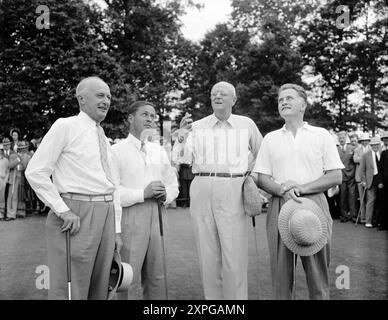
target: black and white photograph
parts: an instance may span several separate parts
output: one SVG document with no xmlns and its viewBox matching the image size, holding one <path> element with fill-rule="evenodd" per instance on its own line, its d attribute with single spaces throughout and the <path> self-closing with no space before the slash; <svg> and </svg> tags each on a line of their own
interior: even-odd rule
<svg viewBox="0 0 388 320">
<path fill-rule="evenodd" d="M 225 315 L 233 318 L 246 317 L 248 300 L 388 300 L 388 3 L 381 0 L 0 0 L 0 301 L 29 300 L 96 300 L 137 301 L 138 313 L 149 318 Z"/>
</svg>

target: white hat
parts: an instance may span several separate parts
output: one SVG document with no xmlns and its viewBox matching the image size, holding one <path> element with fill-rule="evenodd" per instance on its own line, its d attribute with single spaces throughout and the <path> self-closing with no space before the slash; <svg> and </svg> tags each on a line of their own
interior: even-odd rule
<svg viewBox="0 0 388 320">
<path fill-rule="evenodd" d="M 381 142 L 380 138 L 375 136 L 375 137 L 372 138 L 370 142 L 370 145 L 380 145 L 381 143 Z"/>
<path fill-rule="evenodd" d="M 108 300 L 112 300 L 116 293 L 117 292 L 122 292 L 127 290 L 132 282 L 133 278 L 133 270 L 130 264 L 121 262 L 121 258 L 119 252 L 115 250 L 110 272 L 109 280 L 108 295 Z"/>
<path fill-rule="evenodd" d="M 287 201 L 281 208 L 278 219 L 278 227 L 281 238 L 287 248 L 294 253 L 300 256 L 310 256 L 315 254 L 321 250 L 328 242 L 328 235 L 327 220 L 321 208 L 313 201 L 306 198 L 300 197 L 301 203 L 291 200 Z"/>
<path fill-rule="evenodd" d="M 360 141 L 364 141 L 369 140 L 369 141 L 371 140 L 368 133 L 362 133 L 359 139 L 357 140 Z"/>
</svg>

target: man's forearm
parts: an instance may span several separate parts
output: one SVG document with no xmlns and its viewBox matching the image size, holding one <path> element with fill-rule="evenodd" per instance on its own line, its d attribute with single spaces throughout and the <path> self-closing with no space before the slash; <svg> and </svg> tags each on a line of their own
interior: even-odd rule
<svg viewBox="0 0 388 320">
<path fill-rule="evenodd" d="M 279 196 L 281 196 L 280 192 L 281 188 L 281 185 L 277 183 L 268 175 L 263 174 L 259 173 L 254 173 L 250 175 L 252 175 L 255 182 L 258 187 L 263 190 L 272 195 Z"/>
<path fill-rule="evenodd" d="M 302 194 L 309 194 L 320 193 L 326 191 L 332 187 L 338 185 L 342 184 L 342 174 L 341 170 L 331 170 L 333 171 L 329 171 L 321 177 L 316 180 L 306 184 L 302 185 L 301 188 Z"/>
</svg>

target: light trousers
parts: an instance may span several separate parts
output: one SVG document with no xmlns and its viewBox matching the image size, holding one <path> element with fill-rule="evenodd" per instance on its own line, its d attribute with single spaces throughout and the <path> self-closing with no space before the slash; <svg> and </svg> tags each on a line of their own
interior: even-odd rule
<svg viewBox="0 0 388 320">
<path fill-rule="evenodd" d="M 106 300 L 108 295 L 109 275 L 114 253 L 115 243 L 115 230 L 114 209 L 113 202 L 89 202 L 66 199 L 63 199 L 72 212 L 80 216 L 81 226 L 79 232 L 70 237 L 71 257 L 71 287 L 72 299 L 77 300 Z M 46 223 L 47 237 L 48 261 L 50 276 L 50 285 L 48 298 L 51 300 L 68 300 L 67 277 L 66 248 L 66 234 L 59 231 L 64 221 L 51 211 L 48 215 Z"/>
<path fill-rule="evenodd" d="M 237 299 L 242 300 L 248 298 L 247 280 L 248 258 L 248 219 L 244 212 L 242 198 L 242 189 L 243 177 L 233 178 L 196 176 L 191 184 L 190 193 L 190 211 L 193 224 L 199 258 L 201 275 L 205 298 L 219 300 L 224 299 L 233 300 Z"/>
<path fill-rule="evenodd" d="M 272 197 L 271 199 L 266 221 L 267 227 L 267 236 L 270 255 L 270 259 L 273 293 L 274 299 L 281 300 L 288 300 L 292 298 L 293 282 L 293 254 L 284 244 L 278 230 L 278 216 L 281 208 L 285 201 L 278 197 Z M 319 252 L 314 255 L 306 257 L 300 257 L 302 262 L 306 277 L 310 300 L 325 300 L 329 299 L 329 276 L 328 271 L 330 260 L 330 248 L 332 229 L 332 222 L 326 198 L 323 193 L 304 197 L 309 198 L 317 203 L 322 209 L 327 219 L 328 233 L 328 243 Z"/>
<path fill-rule="evenodd" d="M 122 234 L 123 246 L 120 253 L 122 261 L 130 264 L 133 269 L 133 280 L 128 291 L 117 293 L 117 298 L 121 300 L 135 300 L 143 298 L 149 300 L 161 300 L 166 299 L 163 263 L 162 239 L 160 234 L 158 208 L 156 200 L 147 200 L 143 203 L 139 203 L 132 206 L 123 208 L 122 219 Z M 166 238 L 167 228 L 166 215 L 162 212 L 163 216 L 163 224 L 164 238 Z"/>
</svg>

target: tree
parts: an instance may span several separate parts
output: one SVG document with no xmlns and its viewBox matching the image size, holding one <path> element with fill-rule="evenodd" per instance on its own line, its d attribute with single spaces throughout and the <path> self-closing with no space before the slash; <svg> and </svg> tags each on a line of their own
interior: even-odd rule
<svg viewBox="0 0 388 320">
<path fill-rule="evenodd" d="M 0 128 L 5 136 L 11 127 L 19 127 L 23 134 L 39 129 L 45 132 L 57 118 L 73 115 L 78 112 L 78 105 L 74 96 L 77 83 L 86 76 L 95 75 L 99 76 L 111 86 L 112 96 L 112 108 L 104 125 L 108 135 L 115 134 L 118 130 L 117 126 L 122 122 L 122 110 L 123 102 L 131 94 L 130 89 L 123 79 L 123 70 L 117 62 L 103 51 L 103 45 L 99 37 L 101 14 L 93 4 L 80 1 L 48 0 L 46 4 L 50 11 L 50 24 L 49 29 L 40 29 L 36 27 L 36 20 L 39 16 L 36 11 L 40 1 L 5 0 L 0 5 L 5 27 L 1 36 L 1 43 L 0 62 L 3 67 L 0 71 L 0 103 L 1 109 Z"/>
<path fill-rule="evenodd" d="M 338 129 L 344 130 L 356 127 L 363 120 L 363 130 L 375 130 L 375 126 L 380 126 L 383 120 L 378 114 L 384 102 L 376 103 L 376 99 L 382 96 L 384 82 L 383 67 L 387 62 L 386 39 L 386 31 L 383 26 L 387 19 L 377 19 L 373 26 L 368 28 L 364 37 L 360 22 L 362 17 L 368 16 L 364 2 L 349 0 L 345 1 L 333 1 L 320 8 L 315 18 L 309 22 L 304 31 L 305 42 L 300 45 L 305 63 L 313 67 L 312 75 L 322 75 L 324 88 L 328 94 L 327 98 L 322 102 L 335 115 L 336 125 Z M 344 5 L 349 9 L 352 19 L 347 26 L 339 26 L 337 8 Z M 358 91 L 362 91 L 365 97 L 364 102 L 350 100 L 352 96 Z M 369 5 L 373 5 L 378 12 L 383 6 L 382 1 L 368 1 Z M 373 30 L 373 37 L 370 31 Z"/>
<path fill-rule="evenodd" d="M 114 1 L 107 1 L 108 7 L 106 11 L 106 29 L 104 33 L 104 42 L 107 46 L 108 53 L 119 61 L 125 72 L 125 81 L 131 84 L 135 91 L 137 98 L 149 100 L 155 104 L 160 120 L 167 118 L 174 105 L 170 101 L 169 96 L 173 93 L 183 89 L 187 84 L 187 80 L 190 76 L 189 72 L 194 58 L 191 43 L 183 38 L 178 21 L 178 16 L 183 12 L 184 8 L 179 1 L 169 1 L 165 7 L 158 5 L 156 1 L 150 0 L 122 0 Z M 160 121 L 160 127 L 162 132 L 162 121 Z"/>
</svg>

